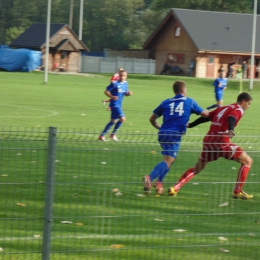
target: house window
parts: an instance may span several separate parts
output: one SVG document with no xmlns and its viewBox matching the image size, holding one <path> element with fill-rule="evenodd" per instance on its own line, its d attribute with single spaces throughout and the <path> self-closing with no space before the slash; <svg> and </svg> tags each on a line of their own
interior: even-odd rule
<svg viewBox="0 0 260 260">
<path fill-rule="evenodd" d="M 174 63 L 184 63 L 184 54 L 182 53 L 168 53 L 167 56 L 167 62 L 171 63 L 169 64 Z"/>
<path fill-rule="evenodd" d="M 61 59 L 65 59 L 67 56 L 67 52 L 62 52 L 61 57 Z"/>
<path fill-rule="evenodd" d="M 207 63 L 211 64 L 214 64 L 214 57 L 210 56 L 209 58 L 209 62 Z"/>
<path fill-rule="evenodd" d="M 181 29 L 180 27 L 175 27 L 174 36 L 176 37 L 180 37 L 180 33 Z"/>
</svg>

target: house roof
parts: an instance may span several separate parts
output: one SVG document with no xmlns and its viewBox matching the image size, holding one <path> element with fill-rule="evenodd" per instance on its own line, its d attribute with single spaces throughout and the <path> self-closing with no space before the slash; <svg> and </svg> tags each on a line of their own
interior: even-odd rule
<svg viewBox="0 0 260 260">
<path fill-rule="evenodd" d="M 74 49 L 74 51 L 77 51 L 77 49 L 74 44 L 67 39 L 64 39 L 58 43 L 55 47 L 56 50 L 63 49 L 63 50 L 66 49 Z"/>
<path fill-rule="evenodd" d="M 160 32 L 169 22 L 170 20 L 175 19 L 181 24 L 181 26 L 186 32 L 196 47 L 198 51 L 224 52 L 241 53 L 250 53 L 252 46 L 253 18 L 253 14 L 246 14 L 222 12 L 203 11 L 173 8 L 155 30 L 147 40 L 144 45 L 143 49 L 149 49 L 151 45 L 155 40 Z M 260 34 L 256 34 L 256 39 L 255 52 L 260 54 Z M 258 14 L 256 28 L 260 28 L 260 17 Z"/>
<path fill-rule="evenodd" d="M 36 49 L 40 49 L 45 46 L 46 40 L 46 23 L 34 23 L 23 33 L 14 40 L 10 45 L 10 47 L 23 48 Z M 68 25 L 61 23 L 54 23 L 50 24 L 50 39 L 58 32 L 62 29 L 62 28 L 67 27 L 75 37 L 77 39 L 78 39 L 77 35 L 68 27 Z M 89 49 L 85 46 L 83 42 L 79 40 L 79 42 L 83 45 L 84 51 L 89 51 Z"/>
</svg>

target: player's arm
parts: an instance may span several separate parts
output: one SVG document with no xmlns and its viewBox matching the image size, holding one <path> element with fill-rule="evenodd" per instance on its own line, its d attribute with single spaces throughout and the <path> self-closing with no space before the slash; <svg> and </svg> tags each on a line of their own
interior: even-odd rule
<svg viewBox="0 0 260 260">
<path fill-rule="evenodd" d="M 149 120 L 150 120 L 151 125 L 154 127 L 159 130 L 160 129 L 160 125 L 158 124 L 156 120 L 157 120 L 158 116 L 156 114 L 152 114 L 152 115 Z"/>
<path fill-rule="evenodd" d="M 110 99 L 114 100 L 118 100 L 118 96 L 113 96 L 109 90 L 105 90 L 104 94 L 110 98 Z"/>
<path fill-rule="evenodd" d="M 187 124 L 188 129 L 189 128 L 192 128 L 200 124 L 205 123 L 210 121 L 209 112 L 208 110 L 203 110 L 201 114 L 200 113 L 201 117 L 200 117 L 194 121 L 190 123 Z"/>
<path fill-rule="evenodd" d="M 133 95 L 133 92 L 131 90 L 127 92 L 126 91 L 125 96 L 129 96 Z"/>
<path fill-rule="evenodd" d="M 228 130 L 227 135 L 231 138 L 235 136 L 234 130 L 236 123 L 236 117 L 232 116 L 228 116 Z"/>
<path fill-rule="evenodd" d="M 200 124 L 205 123 L 210 121 L 209 117 L 205 118 L 203 117 L 199 117 L 199 118 L 192 122 L 187 124 L 188 129 L 189 128 L 192 128 Z"/>
</svg>

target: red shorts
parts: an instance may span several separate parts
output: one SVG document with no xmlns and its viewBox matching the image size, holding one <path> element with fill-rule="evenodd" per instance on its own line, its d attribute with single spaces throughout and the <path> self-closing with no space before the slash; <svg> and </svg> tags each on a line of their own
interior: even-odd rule
<svg viewBox="0 0 260 260">
<path fill-rule="evenodd" d="M 218 139 L 217 142 L 208 136 L 204 138 L 203 143 L 203 150 L 201 154 L 201 159 L 206 162 L 209 162 L 214 161 L 220 158 L 221 157 L 229 160 L 233 160 L 238 158 L 244 151 L 244 150 L 237 145 L 229 142 L 229 138 L 221 138 L 222 140 Z"/>
</svg>

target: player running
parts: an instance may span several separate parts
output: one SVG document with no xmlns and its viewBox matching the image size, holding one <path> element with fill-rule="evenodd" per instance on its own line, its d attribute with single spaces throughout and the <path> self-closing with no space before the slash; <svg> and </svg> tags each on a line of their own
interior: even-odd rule
<svg viewBox="0 0 260 260">
<path fill-rule="evenodd" d="M 130 96 L 134 93 L 131 93 L 133 92 L 128 90 L 128 84 L 126 80 L 127 76 L 127 72 L 123 70 L 121 70 L 119 75 L 120 79 L 116 82 L 112 82 L 106 89 L 104 93 L 111 99 L 110 105 L 109 105 L 111 109 L 111 121 L 107 124 L 105 128 L 101 134 L 98 139 L 102 141 L 105 141 L 105 134 L 109 131 L 111 127 L 115 124 L 115 126 L 111 134 L 110 133 L 110 138 L 115 141 L 118 142 L 118 140 L 116 136 L 116 131 L 120 128 L 122 124 L 126 119 L 124 114 L 122 110 L 122 104 L 124 96 Z"/>
<path fill-rule="evenodd" d="M 169 99 L 164 100 L 153 112 L 152 116 L 150 118 L 150 122 L 152 126 L 159 130 L 158 135 L 158 140 L 162 148 L 163 161 L 156 165 L 150 174 L 143 177 L 144 186 L 144 190 L 145 194 L 149 195 L 151 193 L 152 181 L 158 178 L 156 182 L 156 190 L 158 194 L 162 194 L 164 192 L 163 185 L 163 181 L 166 175 L 169 171 L 171 166 L 174 162 L 176 160 L 181 140 L 181 136 L 185 134 L 186 130 L 186 125 L 188 121 L 191 114 L 194 113 L 200 115 L 204 117 L 208 117 L 209 111 L 203 109 L 192 99 L 186 96 L 187 92 L 185 82 L 181 81 L 176 81 L 173 85 L 173 89 L 175 96 Z M 163 123 L 161 127 L 156 120 L 163 115 Z"/>
<path fill-rule="evenodd" d="M 212 105 L 212 106 L 207 107 L 208 111 L 209 110 L 216 107 L 221 107 L 223 103 L 223 93 L 226 88 L 227 88 L 227 81 L 229 81 L 225 77 L 226 74 L 225 69 L 221 69 L 220 72 L 220 77 L 216 79 L 213 83 L 215 94 L 215 96 L 217 103 Z"/>
<path fill-rule="evenodd" d="M 115 82 L 119 80 L 121 78 L 119 77 L 120 71 L 121 71 L 125 70 L 123 68 L 119 68 L 118 71 L 119 72 L 117 72 L 111 77 L 110 82 Z M 105 103 L 110 103 L 111 101 L 111 99 L 107 100 L 102 100 L 102 105 L 104 106 L 107 104 Z M 109 111 L 111 110 L 110 106 L 108 106 L 107 110 Z"/>
<path fill-rule="evenodd" d="M 211 125 L 209 130 L 203 141 L 203 149 L 200 158 L 194 167 L 187 170 L 175 185 L 169 188 L 168 195 L 172 196 L 177 194 L 181 187 L 197 174 L 201 172 L 206 167 L 207 163 L 217 160 L 221 157 L 230 160 L 238 161 L 241 165 L 239 170 L 236 184 L 233 191 L 232 198 L 247 200 L 252 198 L 253 196 L 245 193 L 242 189 L 253 161 L 250 156 L 237 145 L 230 142 L 230 138 L 235 137 L 234 129 L 243 115 L 245 110 L 249 109 L 252 99 L 252 98 L 248 93 L 244 92 L 238 95 L 236 103 L 216 109 L 210 113 L 208 118 L 203 118 L 201 117 L 188 125 L 189 129 L 199 124 L 206 122 L 211 121 Z"/>
</svg>

